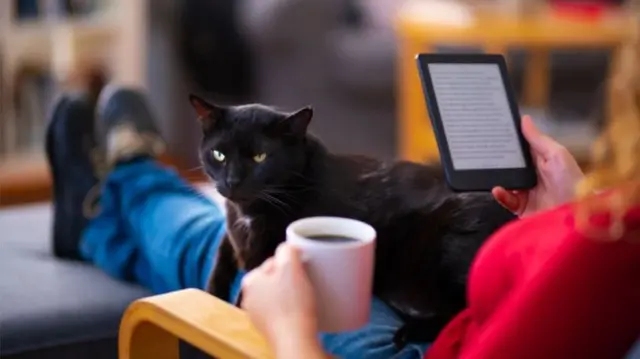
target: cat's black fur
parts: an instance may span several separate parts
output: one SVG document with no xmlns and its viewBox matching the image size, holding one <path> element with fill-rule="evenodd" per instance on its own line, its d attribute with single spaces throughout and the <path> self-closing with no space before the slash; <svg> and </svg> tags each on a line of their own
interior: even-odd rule
<svg viewBox="0 0 640 359">
<path fill-rule="evenodd" d="M 372 225 L 377 231 L 374 286 L 374 293 L 408 318 L 421 320 L 416 331 L 432 339 L 447 321 L 465 306 L 465 285 L 469 268 L 476 252 L 489 235 L 515 217 L 495 202 L 489 193 L 454 193 L 446 186 L 440 167 L 401 161 L 384 162 L 362 156 L 345 156 L 332 154 L 316 139 L 305 132 L 313 114 L 310 108 L 305 108 L 293 114 L 285 114 L 260 105 L 221 108 L 192 95 L 191 100 L 202 121 L 204 137 L 201 147 L 201 157 L 205 171 L 212 178 L 221 194 L 227 198 L 228 230 L 219 252 L 218 263 L 210 281 L 209 290 L 217 297 L 226 298 L 238 268 L 252 270 L 273 254 L 276 248 L 285 238 L 285 228 L 293 221 L 303 217 L 329 215 L 358 219 Z M 264 153 L 268 156 L 258 164 L 253 156 Z M 214 149 L 225 155 L 222 161 L 213 154 Z"/>
</svg>

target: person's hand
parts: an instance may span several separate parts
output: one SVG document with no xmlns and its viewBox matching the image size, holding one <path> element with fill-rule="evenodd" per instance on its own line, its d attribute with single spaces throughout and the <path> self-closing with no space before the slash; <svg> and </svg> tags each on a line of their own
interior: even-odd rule
<svg viewBox="0 0 640 359">
<path fill-rule="evenodd" d="M 267 260 L 259 267 L 248 273 L 244 278 L 242 284 L 243 299 L 241 305 L 248 313 L 256 328 L 265 335 L 281 358 L 290 356 L 284 352 L 294 354 L 302 352 L 309 354 L 303 357 L 311 358 L 320 352 L 316 337 L 317 333 L 316 305 L 313 289 L 303 267 L 299 251 L 283 242 L 278 248 L 274 257 Z"/>
<path fill-rule="evenodd" d="M 536 187 L 527 191 L 508 191 L 501 187 L 497 187 L 492 190 L 492 194 L 499 203 L 512 212 L 521 217 L 530 215 L 540 211 L 549 209 L 570 201 L 574 198 L 575 188 L 584 175 L 576 161 L 566 148 L 542 133 L 536 128 L 530 117 L 524 116 L 522 120 L 522 129 L 524 137 L 529 143 L 534 163 L 536 167 L 538 182 Z"/>
</svg>

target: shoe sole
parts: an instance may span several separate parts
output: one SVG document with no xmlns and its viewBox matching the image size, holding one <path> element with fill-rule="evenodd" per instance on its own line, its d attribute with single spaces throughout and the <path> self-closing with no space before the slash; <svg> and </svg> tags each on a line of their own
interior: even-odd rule
<svg viewBox="0 0 640 359">
<path fill-rule="evenodd" d="M 55 115 L 65 106 L 69 106 L 72 97 L 68 94 L 64 94 L 57 99 L 48 117 L 50 119 L 45 136 L 45 150 L 51 174 L 52 182 L 52 199 L 54 207 L 53 230 L 53 251 L 56 256 L 69 259 L 81 259 L 77 246 L 65 246 L 64 244 L 72 234 L 67 232 L 71 229 L 60 225 L 63 219 L 64 209 L 61 204 L 66 203 L 69 194 L 61 184 L 60 173 L 58 169 L 58 165 L 55 161 L 56 157 L 56 146 L 54 146 L 54 129 L 58 128 L 58 123 L 64 119 L 64 117 Z"/>
<path fill-rule="evenodd" d="M 46 157 L 48 161 L 52 179 L 52 199 L 54 206 L 53 230 L 53 251 L 56 256 L 61 257 L 77 257 L 77 253 L 71 253 L 68 248 L 64 248 L 61 244 L 64 240 L 64 234 L 60 225 L 61 221 L 62 208 L 60 208 L 61 201 L 65 196 L 64 186 L 60 186 L 60 181 L 58 167 L 54 161 L 56 157 L 55 148 L 53 138 L 53 133 L 58 124 L 61 120 L 61 116 L 56 116 L 62 107 L 69 104 L 69 99 L 68 95 L 64 95 L 57 99 L 49 117 L 51 119 L 48 125 L 45 140 Z"/>
</svg>

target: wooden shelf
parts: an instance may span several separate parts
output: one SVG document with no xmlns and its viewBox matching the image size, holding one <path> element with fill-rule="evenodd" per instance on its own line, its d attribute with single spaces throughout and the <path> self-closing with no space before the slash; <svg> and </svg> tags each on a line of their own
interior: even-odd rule
<svg viewBox="0 0 640 359">
<path fill-rule="evenodd" d="M 49 73 L 57 86 L 65 85 L 73 73 L 79 68 L 95 67 L 104 70 L 110 74 L 113 81 L 142 88 L 146 88 L 147 42 L 149 0 L 108 0 L 95 14 L 81 17 L 59 18 L 45 14 L 42 18 L 31 20 L 17 20 L 12 17 L 15 12 L 13 8 L 13 1 L 0 0 L 0 92 L 1 110 L 0 123 L 0 153 L 10 154 L 18 150 L 16 139 L 19 128 L 13 103 L 16 77 L 22 66 L 40 68 Z"/>
<path fill-rule="evenodd" d="M 51 189 L 52 183 L 48 166 L 43 154 L 17 156 L 7 160 L 0 160 L 0 207 L 37 202 L 49 201 L 51 198 Z M 160 157 L 160 162 L 168 166 L 175 167 L 181 176 L 190 182 L 195 183 L 207 181 L 207 178 L 202 171 L 192 170 L 184 166 L 179 164 L 169 156 Z"/>
<path fill-rule="evenodd" d="M 83 59 L 90 57 L 105 57 L 112 45 L 111 41 L 117 30 L 116 24 L 106 21 L 99 22 L 83 21 L 65 21 L 63 22 L 28 22 L 13 26 L 9 36 L 5 39 L 6 47 L 3 52 L 17 62 L 25 62 L 39 65 L 46 68 L 53 66 L 59 61 L 70 61 L 75 58 Z"/>
<path fill-rule="evenodd" d="M 0 207 L 11 205 L 43 201 L 50 198 L 51 181 L 49 171 L 43 156 L 29 155 L 0 161 Z"/>
</svg>

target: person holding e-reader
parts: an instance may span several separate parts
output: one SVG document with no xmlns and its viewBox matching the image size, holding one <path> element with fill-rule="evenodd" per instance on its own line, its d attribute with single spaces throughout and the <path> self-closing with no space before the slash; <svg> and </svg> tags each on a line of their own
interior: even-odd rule
<svg viewBox="0 0 640 359">
<path fill-rule="evenodd" d="M 417 58 L 427 105 L 438 146 L 447 182 L 452 189 L 458 191 L 489 191 L 496 187 L 501 187 L 511 190 L 523 190 L 535 187 L 537 179 L 528 144 L 522 134 L 520 126 L 520 115 L 510 82 L 504 58 L 500 55 L 456 54 L 419 54 Z"/>
</svg>

